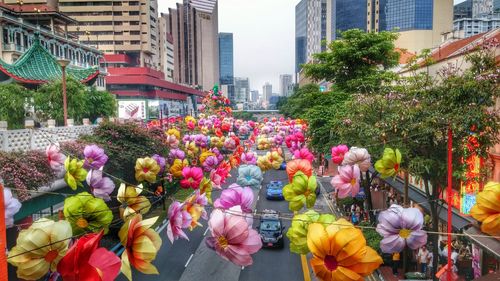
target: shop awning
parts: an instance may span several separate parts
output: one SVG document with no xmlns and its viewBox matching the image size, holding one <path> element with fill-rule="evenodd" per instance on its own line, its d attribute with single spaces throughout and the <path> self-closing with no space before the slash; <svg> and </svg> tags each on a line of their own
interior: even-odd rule
<svg viewBox="0 0 500 281">
<path fill-rule="evenodd" d="M 464 233 L 471 241 L 477 244 L 485 250 L 489 252 L 493 255 L 496 256 L 497 259 L 500 258 L 500 240 L 498 240 L 492 237 L 487 237 L 487 235 L 480 231 L 477 227 L 473 226 L 469 228 L 464 232 Z M 500 275 L 496 275 L 498 279 L 494 279 L 496 280 L 500 280 Z M 487 279 L 490 280 L 494 280 L 492 279 Z"/>
</svg>

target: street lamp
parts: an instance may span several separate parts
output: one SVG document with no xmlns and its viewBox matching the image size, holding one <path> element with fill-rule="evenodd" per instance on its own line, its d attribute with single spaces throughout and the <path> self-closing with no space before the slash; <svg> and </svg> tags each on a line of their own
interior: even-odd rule
<svg viewBox="0 0 500 281">
<path fill-rule="evenodd" d="M 59 59 L 57 60 L 60 65 L 62 69 L 62 82 L 63 100 L 63 104 L 64 122 L 64 126 L 67 126 L 67 102 L 66 83 L 66 67 L 69 65 L 70 61 L 71 60 L 64 59 Z"/>
</svg>

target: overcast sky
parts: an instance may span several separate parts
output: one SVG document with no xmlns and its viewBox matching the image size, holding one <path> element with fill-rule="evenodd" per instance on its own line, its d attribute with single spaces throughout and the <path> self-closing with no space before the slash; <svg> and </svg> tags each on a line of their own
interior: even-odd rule
<svg viewBox="0 0 500 281">
<path fill-rule="evenodd" d="M 219 32 L 232 32 L 234 43 L 234 76 L 239 77 L 249 77 L 251 89 L 258 90 L 262 94 L 262 87 L 268 80 L 273 86 L 273 92 L 277 93 L 279 89 L 279 74 L 293 74 L 294 70 L 295 50 L 294 44 L 295 22 L 295 6 L 300 0 L 219 0 Z M 175 7 L 175 2 L 183 2 L 179 0 L 158 0 L 160 12 L 168 12 L 168 7 Z M 456 4 L 465 0 L 454 0 Z"/>
</svg>

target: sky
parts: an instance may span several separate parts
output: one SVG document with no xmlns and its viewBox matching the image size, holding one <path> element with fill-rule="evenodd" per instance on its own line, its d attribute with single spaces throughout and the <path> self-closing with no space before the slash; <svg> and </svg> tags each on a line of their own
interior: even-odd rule
<svg viewBox="0 0 500 281">
<path fill-rule="evenodd" d="M 300 0 L 219 0 L 219 32 L 233 32 L 234 62 L 234 76 L 239 77 L 249 77 L 251 89 L 262 93 L 262 87 L 266 81 L 273 85 L 273 92 L 279 93 L 279 74 L 294 74 L 295 46 L 294 34 L 295 30 L 295 6 Z M 159 11 L 167 13 L 169 7 L 175 7 L 175 2 L 183 2 L 179 0 L 158 0 Z M 454 0 L 455 4 L 465 1 L 463 0 Z"/>
</svg>

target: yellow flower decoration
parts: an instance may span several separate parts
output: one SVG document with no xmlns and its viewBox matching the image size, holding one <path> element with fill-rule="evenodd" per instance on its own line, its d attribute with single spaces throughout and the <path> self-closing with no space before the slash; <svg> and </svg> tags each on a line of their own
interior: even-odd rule
<svg viewBox="0 0 500 281">
<path fill-rule="evenodd" d="M 202 152 L 199 158 L 200 162 L 200 164 L 203 164 L 205 162 L 206 158 L 208 158 L 210 156 L 215 156 L 215 153 L 214 153 L 210 151 L 206 151 Z"/>
<path fill-rule="evenodd" d="M 223 137 L 211 136 L 210 141 L 210 145 L 211 147 L 215 147 L 219 148 L 219 149 L 223 147 L 225 138 Z"/>
<path fill-rule="evenodd" d="M 384 151 L 382 159 L 377 161 L 374 166 L 376 170 L 380 173 L 381 178 L 385 178 L 392 177 L 396 176 L 399 171 L 400 166 L 402 158 L 401 152 L 397 149 L 387 148 Z"/>
<path fill-rule="evenodd" d="M 272 168 L 272 165 L 268 158 L 269 157 L 263 156 L 259 156 L 257 160 L 257 166 L 264 172 Z"/>
<path fill-rule="evenodd" d="M 76 190 L 78 186 L 79 187 L 83 187 L 83 186 L 82 182 L 86 180 L 87 175 L 87 171 L 83 168 L 84 162 L 83 160 L 73 159 L 72 159 L 68 156 L 65 161 L 64 165 L 66 172 L 64 178 L 65 181 L 68 185 L 70 187 L 74 190 Z"/>
<path fill-rule="evenodd" d="M 323 281 L 362 281 L 365 277 L 369 275 L 382 264 L 382 258 L 378 255 L 376 251 L 366 245 L 366 241 L 362 232 L 343 219 L 339 219 L 336 223 L 325 226 L 319 223 L 313 223 L 308 226 L 307 243 L 308 247 L 313 255 L 313 257 L 310 261 L 311 266 L 316 276 Z"/>
<path fill-rule="evenodd" d="M 283 162 L 283 158 L 277 151 L 267 152 L 266 156 L 271 164 L 272 168 L 278 170 Z"/>
<path fill-rule="evenodd" d="M 145 158 L 138 158 L 136 162 L 135 169 L 135 177 L 138 182 L 146 181 L 152 183 L 156 182 L 156 177 L 160 170 L 161 169 L 157 162 L 153 158 L 147 157 Z"/>
<path fill-rule="evenodd" d="M 123 182 L 118 189 L 117 198 L 118 201 L 126 206 L 123 210 L 123 213 L 121 213 L 121 217 L 125 219 L 132 215 L 137 214 L 135 213 L 143 214 L 147 213 L 151 207 L 150 201 L 144 196 L 139 196 L 142 191 L 142 184 L 136 187 L 132 186 L 126 186 Z"/>
<path fill-rule="evenodd" d="M 179 141 L 181 137 L 181 136 L 180 132 L 175 128 L 171 128 L 166 131 L 167 136 L 168 135 L 172 135 L 175 136 Z"/>
<path fill-rule="evenodd" d="M 196 125 L 196 119 L 192 116 L 186 116 L 185 118 L 185 122 L 186 124 L 190 122 L 190 121 L 194 124 Z"/>
<path fill-rule="evenodd" d="M 200 185 L 200 194 L 205 194 L 209 203 L 212 204 L 212 192 L 213 188 L 211 180 L 205 177 L 204 177 L 201 182 Z"/>
<path fill-rule="evenodd" d="M 121 271 L 130 281 L 132 278 L 131 265 L 139 271 L 145 274 L 159 274 L 159 273 L 155 266 L 151 263 L 155 258 L 161 246 L 162 242 L 157 232 L 152 229 L 151 228 L 159 217 L 154 217 L 149 219 L 143 220 L 141 215 L 135 215 L 125 222 L 119 232 L 120 243 L 125 247 L 125 249 L 121 257 L 122 262 Z"/>
<path fill-rule="evenodd" d="M 270 148 L 270 143 L 271 143 L 267 137 L 259 137 L 257 140 L 257 149 L 260 150 L 266 150 Z"/>
<path fill-rule="evenodd" d="M 170 168 L 170 172 L 173 176 L 175 178 L 182 178 L 182 169 L 190 164 L 188 162 L 186 159 L 182 160 L 178 159 L 175 159 L 171 167 Z"/>
<path fill-rule="evenodd" d="M 199 148 L 196 146 L 195 142 L 189 142 L 187 143 L 186 143 L 185 147 L 187 154 L 193 157 L 199 152 Z"/>
<path fill-rule="evenodd" d="M 481 228 L 482 232 L 495 236 L 500 235 L 500 182 L 488 182 L 485 186 L 483 190 L 477 194 L 476 199 L 476 204 L 471 208 L 470 214 L 477 220 L 481 222 Z"/>
<path fill-rule="evenodd" d="M 16 244 L 9 253 L 8 262 L 17 268 L 17 277 L 26 280 L 37 280 L 43 278 L 48 272 L 57 270 L 57 265 L 67 252 L 69 243 L 72 236 L 72 231 L 70 223 L 64 220 L 56 222 L 43 218 L 34 223 L 27 229 L 21 231 L 17 239 Z"/>
</svg>

